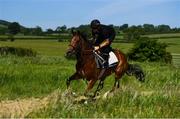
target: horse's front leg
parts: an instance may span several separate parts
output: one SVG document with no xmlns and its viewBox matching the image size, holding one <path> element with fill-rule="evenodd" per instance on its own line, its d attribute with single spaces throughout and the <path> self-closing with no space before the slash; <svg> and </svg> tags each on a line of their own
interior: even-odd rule
<svg viewBox="0 0 180 119">
<path fill-rule="evenodd" d="M 95 92 L 94 93 L 94 98 L 100 90 L 103 89 L 104 81 L 104 79 L 101 79 L 99 82 L 99 83 Z"/>
<path fill-rule="evenodd" d="M 77 73 L 75 73 L 70 77 L 66 80 L 67 90 L 69 88 L 71 80 L 72 81 L 73 80 L 77 80 L 82 78 L 82 76 L 80 74 L 76 72 Z"/>
<path fill-rule="evenodd" d="M 89 91 L 92 89 L 97 80 L 98 79 L 91 79 L 88 83 L 88 85 L 85 91 L 84 95 L 87 96 Z"/>
</svg>

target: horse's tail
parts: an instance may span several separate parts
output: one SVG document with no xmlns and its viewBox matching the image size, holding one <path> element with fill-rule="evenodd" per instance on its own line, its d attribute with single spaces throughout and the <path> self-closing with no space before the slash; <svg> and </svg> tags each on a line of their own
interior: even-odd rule
<svg viewBox="0 0 180 119">
<path fill-rule="evenodd" d="M 146 81 L 145 80 L 145 75 L 142 69 L 139 65 L 135 64 L 128 64 L 128 70 L 126 72 L 127 75 L 131 76 L 135 76 L 137 80 L 141 81 L 142 82 Z"/>
</svg>

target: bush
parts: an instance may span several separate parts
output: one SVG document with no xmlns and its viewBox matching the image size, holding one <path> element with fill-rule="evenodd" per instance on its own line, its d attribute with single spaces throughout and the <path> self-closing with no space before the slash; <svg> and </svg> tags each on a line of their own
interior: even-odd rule
<svg viewBox="0 0 180 119">
<path fill-rule="evenodd" d="M 166 52 L 166 50 L 167 44 L 163 43 L 161 43 L 157 42 L 157 40 L 146 38 L 148 37 L 144 37 L 142 38 L 141 38 L 135 43 L 133 48 L 129 51 L 127 55 L 130 60 L 141 61 L 162 61 L 167 63 L 171 63 L 172 59 L 172 55 L 168 52 Z"/>
<path fill-rule="evenodd" d="M 23 57 L 24 56 L 28 56 L 29 57 L 38 55 L 37 54 L 37 52 L 36 52 L 31 49 L 22 48 L 8 47 L 0 47 L 0 55 L 14 55 Z"/>
</svg>

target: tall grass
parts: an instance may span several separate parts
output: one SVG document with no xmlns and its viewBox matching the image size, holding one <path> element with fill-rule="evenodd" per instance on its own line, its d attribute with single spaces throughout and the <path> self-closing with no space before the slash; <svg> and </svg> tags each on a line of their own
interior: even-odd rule
<svg viewBox="0 0 180 119">
<path fill-rule="evenodd" d="M 50 105 L 46 108 L 42 109 L 37 112 L 34 112 L 28 115 L 28 117 L 90 117 L 98 118 L 96 117 L 107 117 L 111 118 L 120 117 L 179 117 L 180 103 L 179 104 L 180 90 L 180 70 L 175 68 L 174 67 L 159 63 L 145 63 L 131 62 L 140 64 L 143 68 L 146 75 L 146 79 L 145 83 L 140 83 L 133 77 L 124 76 L 121 80 L 121 86 L 120 91 L 117 92 L 114 97 L 106 100 L 99 99 L 97 101 L 86 104 L 69 104 L 63 103 L 59 100 L 55 105 Z M 0 57 L 0 100 L 8 99 L 12 99 L 34 97 L 42 97 L 47 95 L 53 91 L 58 88 L 63 92 L 66 88 L 65 80 L 75 71 L 74 67 L 75 63 L 74 61 L 69 61 L 62 57 L 45 57 L 40 56 L 35 58 L 29 58 L 27 57 L 21 58 L 13 56 L 9 56 L 5 57 Z M 82 95 L 86 85 L 83 81 L 75 81 L 70 85 L 74 91 L 80 95 Z M 110 76 L 105 80 L 105 84 L 104 88 L 101 93 L 104 93 L 112 88 L 114 81 L 114 77 Z M 146 95 L 150 92 L 154 92 L 150 95 Z M 93 88 L 95 89 L 97 85 Z"/>
<path fill-rule="evenodd" d="M 59 87 L 63 89 L 65 86 L 65 79 L 67 79 L 69 75 L 69 73 L 73 71 L 73 68 L 70 66 L 74 63 L 71 61 L 67 62 L 64 58 L 50 57 L 43 57 L 29 58 L 27 57 L 21 58 L 13 56 L 10 56 L 6 57 L 1 57 L 0 60 L 0 100 L 5 99 L 11 99 L 27 97 L 42 97 L 42 96 L 51 92 Z M 60 64 L 64 64 L 63 66 Z"/>
<path fill-rule="evenodd" d="M 42 111 L 42 110 L 38 113 L 33 114 L 33 113 L 27 117 L 56 117 L 73 118 L 71 117 L 78 118 L 109 118 L 130 117 L 152 117 L 150 118 L 157 117 L 179 117 L 178 112 L 179 112 L 179 108 L 175 101 L 178 101 L 176 96 L 176 100 L 174 100 L 174 98 L 169 97 L 165 97 L 161 95 L 157 94 L 150 97 L 139 96 L 135 97 L 135 94 L 131 92 L 121 92 L 120 94 L 115 97 L 111 99 L 105 100 L 100 100 L 94 103 L 92 103 L 85 105 L 84 104 L 78 105 L 74 105 L 70 108 L 66 108 L 66 106 L 65 105 L 61 103 L 57 103 L 57 107 L 50 107 Z"/>
<path fill-rule="evenodd" d="M 120 90 L 113 96 L 115 97 L 105 100 L 100 99 L 93 102 L 86 104 L 80 104 L 66 103 L 61 101 L 61 97 L 55 104 L 51 104 L 44 108 L 36 112 L 33 112 L 26 117 L 70 117 L 89 117 L 100 118 L 109 117 L 109 118 L 122 117 L 180 117 L 180 102 L 179 104 L 180 96 L 180 69 L 161 63 L 152 63 L 146 62 L 142 63 L 136 62 L 130 62 L 141 65 L 146 75 L 146 79 L 144 83 L 141 83 L 134 78 L 135 77 L 124 76 L 121 80 Z M 11 99 L 27 98 L 32 97 L 42 97 L 46 96 L 50 93 L 59 88 L 63 93 L 66 88 L 66 84 L 65 80 L 75 72 L 75 61 L 71 60 L 64 59 L 64 53 L 67 47 L 67 43 L 60 43 L 52 41 L 44 41 L 46 42 L 36 41 L 16 41 L 12 43 L 4 43 L 0 45 L 7 46 L 7 45 L 14 46 L 20 46 L 29 48 L 29 47 L 37 51 L 40 55 L 36 57 L 27 57 L 5 56 L 0 56 L 0 100 Z M 82 96 L 87 84 L 81 80 L 79 81 L 73 81 L 71 84 L 72 90 Z M 104 89 L 100 92 L 103 94 L 112 88 L 114 81 L 113 75 L 105 79 Z M 123 48 L 125 52 L 131 45 L 124 46 L 124 44 L 119 45 L 114 43 L 114 47 Z M 93 92 L 96 87 L 97 85 L 94 86 Z"/>
</svg>

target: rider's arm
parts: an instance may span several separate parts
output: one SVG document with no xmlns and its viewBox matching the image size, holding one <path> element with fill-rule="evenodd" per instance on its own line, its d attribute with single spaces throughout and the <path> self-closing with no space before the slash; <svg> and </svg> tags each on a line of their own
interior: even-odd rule
<svg viewBox="0 0 180 119">
<path fill-rule="evenodd" d="M 104 33 L 106 38 L 99 46 L 99 48 L 101 48 L 111 44 L 112 40 L 113 41 L 115 37 L 115 32 L 113 28 L 109 29 L 108 28 L 108 32 L 106 29 Z"/>
<path fill-rule="evenodd" d="M 103 41 L 99 46 L 99 48 L 101 48 L 110 44 L 110 43 L 109 39 L 107 39 Z"/>
</svg>

